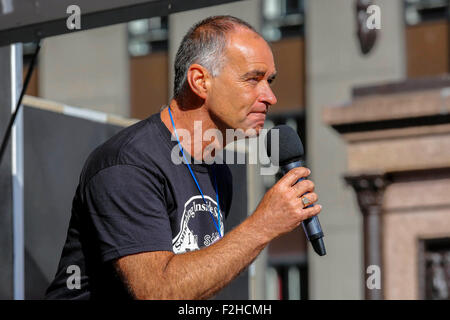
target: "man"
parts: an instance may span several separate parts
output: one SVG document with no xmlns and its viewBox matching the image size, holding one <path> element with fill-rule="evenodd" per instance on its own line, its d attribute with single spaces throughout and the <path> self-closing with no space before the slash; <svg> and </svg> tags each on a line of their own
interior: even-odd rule
<svg viewBox="0 0 450 320">
<path fill-rule="evenodd" d="M 246 132 L 258 132 L 263 126 L 267 109 L 277 101 L 269 85 L 276 73 L 272 52 L 265 40 L 247 23 L 231 16 L 219 16 L 205 19 L 191 28 L 184 38 L 176 55 L 175 68 L 174 99 L 161 112 L 122 131 L 93 152 L 84 166 L 74 200 L 68 235 L 55 279 L 47 291 L 47 298 L 124 298 L 147 299 L 206 299 L 217 293 L 250 264 L 271 240 L 298 227 L 303 220 L 319 213 L 321 206 L 303 208 L 301 197 L 305 195 L 312 203 L 317 201 L 313 183 L 307 179 L 295 184 L 300 177 L 306 177 L 311 173 L 305 168 L 294 168 L 267 192 L 252 215 L 224 236 L 223 220 L 230 210 L 231 196 L 231 177 L 227 165 L 205 164 L 204 153 L 209 141 L 202 141 L 203 132 L 212 129 L 225 133 L 225 129 L 240 129 Z M 187 163 L 175 164 L 171 156 L 174 150 L 181 151 Z M 69 266 L 80 269 L 79 286 L 67 271 Z M 202 132 L 194 134 L 195 121 L 200 121 Z M 191 139 L 179 139 L 181 130 L 190 134 Z"/>
</svg>

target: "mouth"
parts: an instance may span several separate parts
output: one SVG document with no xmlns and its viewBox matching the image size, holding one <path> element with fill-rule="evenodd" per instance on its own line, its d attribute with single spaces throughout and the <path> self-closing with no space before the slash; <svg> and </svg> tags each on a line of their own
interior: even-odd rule
<svg viewBox="0 0 450 320">
<path fill-rule="evenodd" d="M 267 114 L 269 106 L 267 105 L 262 105 L 264 106 L 259 106 L 254 108 L 250 113 L 260 113 Z"/>
<path fill-rule="evenodd" d="M 260 125 L 264 125 L 264 124 L 266 117 L 266 112 L 254 112 L 256 111 L 249 113 L 249 117 L 255 124 Z"/>
<path fill-rule="evenodd" d="M 248 119 L 254 124 L 251 126 L 259 127 L 263 127 L 265 122 L 267 111 L 268 113 L 268 106 L 259 104 L 258 106 L 254 106 L 254 107 L 247 115 Z"/>
</svg>

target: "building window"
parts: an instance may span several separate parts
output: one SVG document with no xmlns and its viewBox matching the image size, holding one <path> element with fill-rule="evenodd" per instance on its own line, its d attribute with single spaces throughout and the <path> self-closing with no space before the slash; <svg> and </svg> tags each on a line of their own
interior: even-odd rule
<svg viewBox="0 0 450 320">
<path fill-rule="evenodd" d="M 286 259 L 282 259 L 270 258 L 268 267 L 266 273 L 266 296 L 268 300 L 308 300 L 308 287 L 307 283 L 308 279 L 306 258 L 302 256 L 297 257 L 291 256 Z"/>
<path fill-rule="evenodd" d="M 421 285 L 421 297 L 428 300 L 446 300 L 450 299 L 450 238 L 439 238 L 441 239 L 422 240 L 420 245 L 421 249 L 420 255 L 421 259 L 419 269 L 420 270 L 419 281 Z"/>
<path fill-rule="evenodd" d="M 423 22 L 439 20 L 443 20 L 448 18 L 448 0 L 404 0 L 405 14 L 405 21 L 408 26 L 419 24 Z"/>
<path fill-rule="evenodd" d="M 128 23 L 128 37 L 129 35 L 128 48 L 129 54 L 134 57 L 147 55 L 154 52 L 167 51 L 168 49 L 168 19 L 167 15 L 162 17 L 154 17 L 147 19 L 136 20 Z"/>
<path fill-rule="evenodd" d="M 270 42 L 274 42 L 286 37 L 295 36 L 303 36 L 304 28 L 304 0 L 263 0 L 262 5 L 263 24 L 262 33 L 265 39 Z"/>
<path fill-rule="evenodd" d="M 408 78 L 431 77 L 439 76 L 449 73 L 450 60 L 449 57 L 449 20 L 450 16 L 449 5 L 449 0 L 404 0 L 404 10 L 405 25 L 407 74 Z"/>
</svg>

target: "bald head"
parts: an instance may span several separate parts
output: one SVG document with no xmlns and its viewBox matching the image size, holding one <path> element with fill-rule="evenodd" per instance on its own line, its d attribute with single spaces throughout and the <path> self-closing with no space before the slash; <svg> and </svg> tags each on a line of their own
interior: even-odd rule
<svg viewBox="0 0 450 320">
<path fill-rule="evenodd" d="M 259 35 L 257 31 L 249 24 L 242 20 L 231 16 L 212 16 L 201 21 L 196 24 L 187 32 L 182 41 L 176 55 L 174 69 L 175 69 L 174 90 L 173 96 L 175 99 L 180 97 L 187 88 L 186 84 L 187 72 L 190 66 L 195 63 L 203 66 L 214 77 L 219 74 L 225 62 L 225 52 L 229 35 L 234 32 L 238 31 L 242 28 Z"/>
</svg>

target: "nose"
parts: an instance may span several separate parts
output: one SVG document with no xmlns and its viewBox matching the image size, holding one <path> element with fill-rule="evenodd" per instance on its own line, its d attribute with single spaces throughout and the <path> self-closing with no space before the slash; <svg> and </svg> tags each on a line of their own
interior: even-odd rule
<svg viewBox="0 0 450 320">
<path fill-rule="evenodd" d="M 267 81 L 264 86 L 263 91 L 261 95 L 261 102 L 265 103 L 267 105 L 273 105 L 277 103 L 277 99 L 271 88 L 269 83 Z"/>
</svg>

